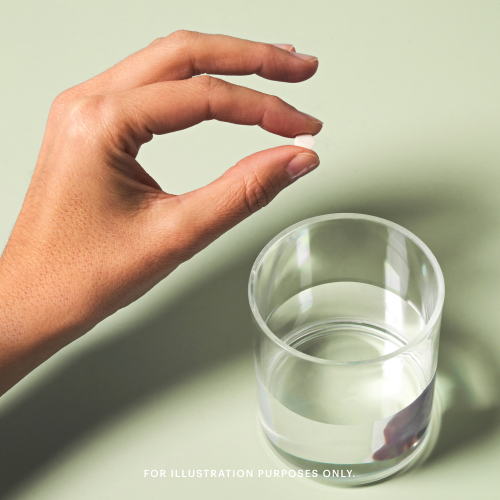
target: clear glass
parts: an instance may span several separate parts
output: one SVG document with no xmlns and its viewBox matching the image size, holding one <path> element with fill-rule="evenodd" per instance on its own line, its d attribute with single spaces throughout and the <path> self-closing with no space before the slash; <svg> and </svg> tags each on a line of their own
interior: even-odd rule
<svg viewBox="0 0 500 500">
<path fill-rule="evenodd" d="M 256 323 L 255 360 L 259 394 L 260 419 L 267 438 L 283 459 L 296 467 L 318 471 L 318 475 L 346 484 L 361 484 L 379 480 L 404 468 L 424 454 L 425 444 L 438 426 L 440 415 L 433 400 L 441 315 L 444 298 L 444 281 L 438 262 L 425 244 L 406 229 L 384 219 L 358 214 L 334 214 L 312 218 L 291 226 L 273 239 L 261 252 L 252 269 L 249 284 L 249 301 Z"/>
</svg>

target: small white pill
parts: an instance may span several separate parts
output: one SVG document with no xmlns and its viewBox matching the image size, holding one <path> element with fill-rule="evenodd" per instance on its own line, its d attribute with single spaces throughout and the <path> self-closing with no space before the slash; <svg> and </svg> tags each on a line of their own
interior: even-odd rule
<svg viewBox="0 0 500 500">
<path fill-rule="evenodd" d="M 310 149 L 312 149 L 314 145 L 314 139 L 312 135 L 308 134 L 300 134 L 295 137 L 294 145 L 298 146 L 303 147 Z"/>
</svg>

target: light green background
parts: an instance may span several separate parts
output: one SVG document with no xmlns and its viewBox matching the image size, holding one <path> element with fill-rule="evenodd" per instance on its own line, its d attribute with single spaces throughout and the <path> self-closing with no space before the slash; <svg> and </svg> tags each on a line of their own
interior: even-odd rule
<svg viewBox="0 0 500 500">
<path fill-rule="evenodd" d="M 319 73 L 309 82 L 291 85 L 249 77 L 228 79 L 276 95 L 326 122 L 315 144 L 322 161 L 319 169 L 278 196 L 272 204 L 237 227 L 179 269 L 138 302 L 114 315 L 31 374 L 0 400 L 0 497 L 19 500 L 211 498 L 266 499 L 388 499 L 497 498 L 500 484 L 500 334 L 500 2 L 471 0 L 340 1 L 134 0 L 39 1 L 0 0 L 0 94 L 1 126 L 0 241 L 2 248 L 16 219 L 34 167 L 51 101 L 61 91 L 99 73 L 156 38 L 181 28 L 278 43 L 294 43 L 298 51 L 319 56 Z M 143 479 L 143 469 L 283 469 L 264 441 L 256 422 L 256 394 L 251 353 L 251 325 L 246 296 L 247 275 L 258 252 L 278 231 L 306 217 L 333 212 L 357 212 L 383 217 L 405 226 L 426 242 L 442 265 L 447 286 L 440 353 L 442 380 L 453 402 L 444 420 L 442 437 L 430 462 L 418 471 L 374 486 L 350 490 L 333 488 L 304 479 Z M 139 160 L 168 192 L 184 192 L 208 183 L 241 158 L 258 150 L 292 142 L 257 129 L 212 122 L 156 140 L 142 149 Z"/>
</svg>

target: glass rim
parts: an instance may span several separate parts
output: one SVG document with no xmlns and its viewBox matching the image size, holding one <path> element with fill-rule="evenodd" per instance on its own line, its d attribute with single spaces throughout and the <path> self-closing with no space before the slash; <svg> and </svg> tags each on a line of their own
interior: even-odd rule
<svg viewBox="0 0 500 500">
<path fill-rule="evenodd" d="M 289 353 L 304 360 L 329 365 L 356 365 L 378 363 L 394 358 L 410 350 L 424 340 L 431 333 L 441 316 L 444 301 L 445 291 L 444 277 L 439 263 L 431 251 L 423 241 L 407 229 L 397 224 L 382 218 L 363 214 L 349 213 L 338 213 L 318 216 L 303 220 L 288 227 L 275 236 L 262 250 L 257 257 L 251 269 L 248 287 L 248 295 L 250 307 L 254 318 L 260 328 L 272 342 Z M 399 232 L 415 243 L 420 250 L 425 254 L 432 266 L 436 275 L 438 291 L 436 306 L 428 322 L 416 337 L 400 348 L 385 355 L 358 361 L 340 362 L 315 357 L 304 353 L 290 346 L 277 337 L 266 324 L 258 310 L 253 291 L 259 270 L 270 249 L 294 231 L 302 227 L 321 222 L 339 219 L 364 220 L 386 226 Z"/>
</svg>

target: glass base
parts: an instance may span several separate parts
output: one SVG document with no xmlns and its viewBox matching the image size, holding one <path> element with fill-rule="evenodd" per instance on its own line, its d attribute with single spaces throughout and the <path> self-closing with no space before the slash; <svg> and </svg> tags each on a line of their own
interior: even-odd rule
<svg viewBox="0 0 500 500">
<path fill-rule="evenodd" d="M 424 463 L 431 453 L 437 441 L 440 429 L 442 415 L 440 397 L 434 397 L 429 425 L 424 435 L 417 445 L 412 447 L 397 458 L 386 461 L 385 467 L 381 469 L 381 462 L 375 462 L 364 464 L 336 464 L 319 462 L 308 460 L 289 454 L 280 448 L 270 440 L 265 431 L 265 424 L 261 427 L 271 448 L 280 459 L 291 468 L 296 470 L 311 471 L 310 478 L 327 484 L 346 487 L 365 485 L 383 481 L 391 476 L 400 475 L 416 468 Z"/>
</svg>

